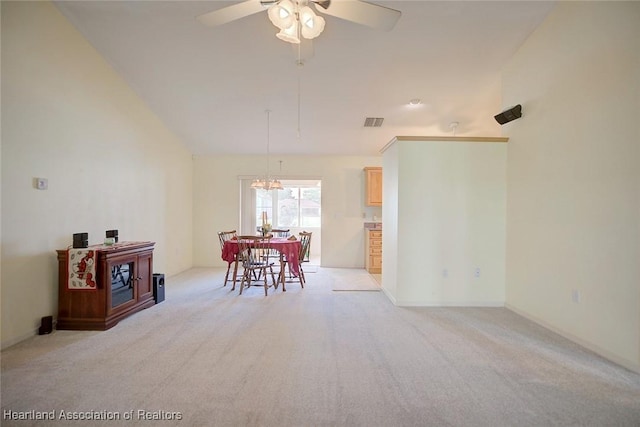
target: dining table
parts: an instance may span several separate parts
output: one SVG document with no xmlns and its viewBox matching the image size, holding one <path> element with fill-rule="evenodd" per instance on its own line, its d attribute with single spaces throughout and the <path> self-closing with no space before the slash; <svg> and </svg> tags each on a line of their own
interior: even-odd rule
<svg viewBox="0 0 640 427">
<path fill-rule="evenodd" d="M 288 265 L 289 270 L 294 277 L 298 277 L 300 273 L 299 255 L 301 248 L 301 243 L 299 239 L 281 238 L 275 237 L 270 239 L 270 244 L 272 249 L 276 250 L 279 254 L 280 269 L 281 273 L 279 279 L 281 282 L 283 292 L 286 292 L 285 283 L 285 278 L 284 269 L 286 263 Z M 230 265 L 234 262 L 234 269 L 233 282 L 235 286 L 237 276 L 239 247 L 237 239 L 230 239 L 224 243 L 221 258 Z"/>
</svg>

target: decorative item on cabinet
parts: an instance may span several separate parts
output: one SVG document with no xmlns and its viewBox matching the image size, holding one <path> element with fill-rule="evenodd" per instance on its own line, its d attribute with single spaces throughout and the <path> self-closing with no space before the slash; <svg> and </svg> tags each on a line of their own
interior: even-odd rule
<svg viewBox="0 0 640 427">
<path fill-rule="evenodd" d="M 116 325 L 120 320 L 141 310 L 155 305 L 152 286 L 153 254 L 154 242 L 121 242 L 109 246 L 97 245 L 82 249 L 70 249 L 58 250 L 59 288 L 57 329 L 80 330 L 106 330 Z"/>
<path fill-rule="evenodd" d="M 113 239 L 113 243 L 118 243 L 118 230 L 107 230 L 105 233 L 105 238 L 108 239 Z"/>
<path fill-rule="evenodd" d="M 364 167 L 365 177 L 365 202 L 366 206 L 382 206 L 382 167 Z"/>
</svg>

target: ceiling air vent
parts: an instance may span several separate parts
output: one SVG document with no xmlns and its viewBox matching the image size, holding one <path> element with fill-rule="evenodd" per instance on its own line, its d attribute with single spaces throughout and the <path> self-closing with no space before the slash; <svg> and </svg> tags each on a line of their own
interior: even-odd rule
<svg viewBox="0 0 640 427">
<path fill-rule="evenodd" d="M 364 127 L 381 127 L 384 120 L 384 118 L 379 118 L 367 117 L 366 119 L 365 117 Z"/>
</svg>

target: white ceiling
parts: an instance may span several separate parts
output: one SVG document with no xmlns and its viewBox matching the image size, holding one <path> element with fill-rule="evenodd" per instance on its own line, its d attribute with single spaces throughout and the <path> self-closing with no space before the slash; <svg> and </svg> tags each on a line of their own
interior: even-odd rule
<svg viewBox="0 0 640 427">
<path fill-rule="evenodd" d="M 271 152 L 285 154 L 336 154 L 375 155 L 395 135 L 453 135 L 450 123 L 459 121 L 456 136 L 499 136 L 502 130 L 492 117 L 504 109 L 500 95 L 500 70 L 527 37 L 544 19 L 555 2 L 528 1 L 377 1 L 373 3 L 400 10 L 402 15 L 393 31 L 383 32 L 326 15 L 326 29 L 313 43 L 314 55 L 298 68 L 292 45 L 275 38 L 276 29 L 263 12 L 214 28 L 204 26 L 194 18 L 199 15 L 235 3 L 219 1 L 56 1 L 56 6 L 115 69 L 166 125 L 197 155 L 224 153 L 264 154 L 267 142 L 267 109 L 271 110 L 269 133 Z M 365 117 L 384 117 L 381 128 L 364 128 Z M 420 98 L 423 103 L 416 108 L 407 105 L 411 98 Z"/>
</svg>

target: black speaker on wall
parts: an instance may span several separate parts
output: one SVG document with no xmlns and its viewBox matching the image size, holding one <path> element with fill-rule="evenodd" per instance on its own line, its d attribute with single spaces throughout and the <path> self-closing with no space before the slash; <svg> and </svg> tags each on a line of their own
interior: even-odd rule
<svg viewBox="0 0 640 427">
<path fill-rule="evenodd" d="M 153 292 L 155 303 L 157 304 L 165 300 L 165 278 L 164 274 L 153 274 Z"/>
<path fill-rule="evenodd" d="M 522 116 L 521 109 L 521 105 L 519 104 L 506 110 L 499 114 L 494 116 L 495 120 L 501 125 L 517 119 Z"/>
</svg>

